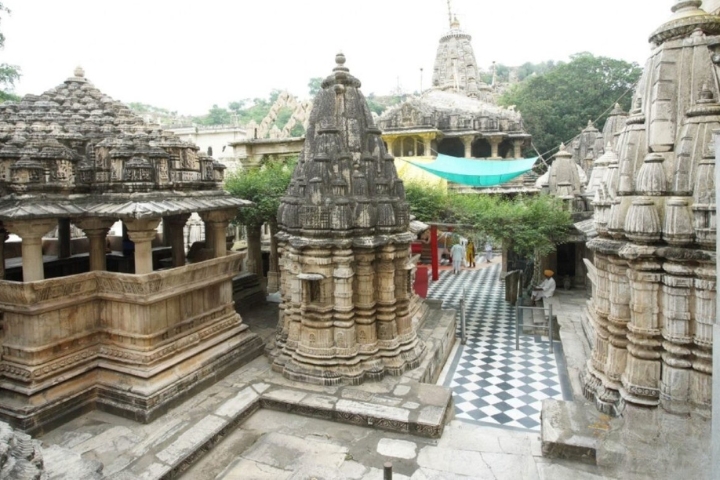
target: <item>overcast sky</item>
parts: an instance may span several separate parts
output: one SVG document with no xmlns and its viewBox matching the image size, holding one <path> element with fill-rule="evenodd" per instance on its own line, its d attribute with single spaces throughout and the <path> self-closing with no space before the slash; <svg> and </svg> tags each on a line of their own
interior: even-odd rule
<svg viewBox="0 0 720 480">
<path fill-rule="evenodd" d="M 350 71 L 362 81 L 364 93 L 387 94 L 399 84 L 406 92 L 420 89 L 420 67 L 424 70 L 423 86 L 429 86 L 438 39 L 448 28 L 447 0 L 2 0 L 13 14 L 3 17 L 0 27 L 6 36 L 6 47 L 0 54 L 0 61 L 20 66 L 23 74 L 15 93 L 41 93 L 68 78 L 78 64 L 86 70 L 86 77 L 109 96 L 127 102 L 142 102 L 188 114 L 203 114 L 213 103 L 224 107 L 231 100 L 266 96 L 272 88 L 286 89 L 297 95 L 306 96 L 308 79 L 328 75 L 334 66 L 334 53 L 344 51 Z M 582 51 L 643 63 L 650 53 L 647 37 L 670 16 L 671 0 L 452 0 L 452 7 L 465 31 L 471 34 L 478 66 L 487 67 L 494 61 L 508 65 L 549 60 L 566 60 L 569 55 Z"/>
</svg>

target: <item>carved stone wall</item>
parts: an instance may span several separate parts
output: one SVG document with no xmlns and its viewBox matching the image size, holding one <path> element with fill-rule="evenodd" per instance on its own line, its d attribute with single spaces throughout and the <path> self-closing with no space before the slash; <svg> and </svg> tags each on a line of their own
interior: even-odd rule
<svg viewBox="0 0 720 480">
<path fill-rule="evenodd" d="M 604 411 L 615 414 L 625 402 L 650 407 L 661 406 L 668 411 L 682 413 L 693 411 L 707 413 L 710 407 L 712 338 L 710 331 L 715 312 L 715 240 L 716 236 L 714 174 L 715 165 L 711 131 L 720 127 L 720 92 L 708 48 L 720 32 L 720 18 L 701 11 L 699 0 L 681 0 L 673 8 L 674 17 L 652 34 L 651 41 L 658 46 L 649 60 L 634 96 L 634 107 L 617 139 L 618 166 L 611 157 L 604 180 L 596 193 L 596 225 L 599 236 L 587 245 L 596 252 L 594 291 L 588 306 L 586 329 L 594 335 L 592 358 L 587 364 L 586 393 Z"/>
<path fill-rule="evenodd" d="M 36 431 L 63 419 L 84 405 L 93 404 L 144 422 L 157 416 L 162 408 L 197 385 L 220 374 L 240 356 L 258 354 L 261 341 L 249 332 L 234 308 L 231 279 L 239 269 L 242 255 L 231 254 L 221 258 L 145 275 L 129 275 L 100 271 L 30 283 L 0 282 L 0 303 L 4 312 L 4 335 L 0 367 L 0 417 L 26 430 Z"/>
</svg>

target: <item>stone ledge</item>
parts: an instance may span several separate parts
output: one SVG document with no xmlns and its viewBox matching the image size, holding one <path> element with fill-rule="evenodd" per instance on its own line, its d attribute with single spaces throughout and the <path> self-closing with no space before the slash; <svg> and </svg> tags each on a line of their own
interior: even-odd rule
<svg viewBox="0 0 720 480">
<path fill-rule="evenodd" d="M 541 430 L 542 452 L 544 457 L 572 460 L 593 465 L 597 465 L 597 456 L 603 432 L 609 430 L 609 417 L 601 418 L 596 418 L 596 422 L 592 423 L 584 411 L 573 402 L 567 402 L 551 399 L 547 399 L 542 402 L 541 422 L 542 426 Z"/>
</svg>

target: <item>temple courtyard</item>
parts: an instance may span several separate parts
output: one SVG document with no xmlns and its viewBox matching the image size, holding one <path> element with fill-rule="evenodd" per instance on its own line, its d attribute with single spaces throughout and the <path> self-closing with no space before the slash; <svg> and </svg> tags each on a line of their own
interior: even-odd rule
<svg viewBox="0 0 720 480">
<path fill-rule="evenodd" d="M 434 350 L 448 340 L 440 325 L 453 315 L 463 288 L 467 295 L 468 342 L 463 346 L 458 338 L 436 383 L 451 387 L 454 407 L 448 410 L 448 390 L 416 381 L 419 376 L 435 368 L 430 361 L 404 375 L 347 387 L 317 386 L 295 383 L 272 371 L 269 360 L 263 355 L 149 424 L 141 424 L 99 411 L 90 412 L 38 438 L 50 447 L 44 457 L 47 471 L 76 471 L 79 478 L 146 479 L 165 478 L 220 479 L 367 479 L 382 478 L 384 462 L 392 462 L 394 479 L 449 479 L 453 478 L 514 479 L 677 478 L 680 473 L 694 472 L 691 478 L 709 478 L 702 446 L 709 438 L 709 425 L 654 411 L 628 408 L 622 417 L 612 419 L 589 407 L 582 411 L 591 418 L 570 418 L 565 433 L 575 430 L 590 432 L 579 442 L 603 439 L 602 446 L 597 445 L 595 461 L 544 457 L 537 412 L 544 397 L 584 403 L 579 374 L 590 351 L 582 336 L 578 314 L 586 300 L 585 291 L 558 291 L 556 306 L 562 342 L 555 341 L 555 354 L 549 355 L 547 338 L 522 334 L 520 351 L 514 350 L 511 308 L 504 301 L 504 282 L 498 280 L 499 263 L 493 263 L 455 276 L 443 271 L 428 295 L 432 308 L 440 307 L 431 298 L 444 300 L 437 325 L 424 325 L 418 333 Z M 278 305 L 270 303 L 243 314 L 244 321 L 264 340 L 273 342 Z M 519 374 L 505 382 L 487 384 L 487 372 L 508 367 Z M 537 380 L 526 379 L 523 370 L 532 369 Z M 101 462 L 104 466 L 100 477 L 96 477 Z M 647 435 L 637 435 L 641 426 Z M 524 394 L 513 396 L 515 388 Z"/>
</svg>

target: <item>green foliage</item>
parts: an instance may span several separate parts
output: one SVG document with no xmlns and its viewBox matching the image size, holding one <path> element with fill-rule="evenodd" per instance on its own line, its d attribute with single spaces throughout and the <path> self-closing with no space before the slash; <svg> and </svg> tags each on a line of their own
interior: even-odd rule
<svg viewBox="0 0 720 480">
<path fill-rule="evenodd" d="M 447 206 L 448 196 L 444 188 L 440 186 L 427 183 L 417 182 L 407 182 L 405 185 L 406 198 L 409 204 L 411 214 L 421 221 L 426 222 L 440 221 L 447 216 Z"/>
<path fill-rule="evenodd" d="M 550 195 L 528 196 L 520 196 L 509 198 L 492 195 L 447 193 L 440 187 L 418 182 L 408 182 L 405 187 L 407 199 L 410 205 L 410 210 L 420 221 L 462 224 L 471 235 L 487 236 L 510 245 L 517 254 L 529 258 L 536 254 L 545 255 L 553 251 L 556 245 L 565 241 L 572 225 L 572 218 L 562 201 Z"/>
<path fill-rule="evenodd" d="M 232 121 L 232 117 L 230 113 L 227 109 L 219 107 L 215 103 L 206 115 L 195 120 L 197 123 L 203 125 L 219 125 L 230 124 Z"/>
<path fill-rule="evenodd" d="M 14 95 L 11 91 L 14 87 L 15 83 L 21 76 L 20 67 L 3 63 L 0 66 L 0 103 L 9 100 L 19 100 L 18 96 Z M 0 14 L 10 14 L 10 10 L 1 3 L 0 4 Z M 0 50 L 4 47 L 5 38 L 4 34 L 0 31 Z"/>
<path fill-rule="evenodd" d="M 267 222 L 274 223 L 280 203 L 280 198 L 286 193 L 296 162 L 296 158 L 282 162 L 269 162 L 260 168 L 248 169 L 230 173 L 225 180 L 225 189 L 234 196 L 254 202 L 253 206 L 239 209 L 237 221 L 245 225 L 259 225 Z"/>
<path fill-rule="evenodd" d="M 289 133 L 291 137 L 300 137 L 305 135 L 305 130 L 304 126 L 300 123 L 298 122 L 291 128 Z"/>
<path fill-rule="evenodd" d="M 533 137 L 533 141 L 541 153 L 553 150 L 562 142 L 566 142 L 575 137 L 586 125 L 588 121 L 596 119 L 637 83 L 642 71 L 637 64 L 605 57 L 596 57 L 589 53 L 580 53 L 571 57 L 571 61 L 553 66 L 548 64 L 548 73 L 533 76 L 509 89 L 500 99 L 500 103 L 506 106 L 515 105 L 522 114 L 526 128 Z M 631 98 L 628 94 L 621 103 L 625 110 L 629 109 Z M 595 126 L 602 128 L 606 117 L 601 117 Z"/>
<path fill-rule="evenodd" d="M 308 83 L 309 95 L 314 98 L 319 92 L 321 89 L 321 87 L 323 79 L 322 77 L 314 77 L 310 79 Z"/>
<path fill-rule="evenodd" d="M 275 123 L 279 129 L 283 129 L 292 116 L 293 110 L 288 107 L 283 107 L 279 109 Z"/>
<path fill-rule="evenodd" d="M 560 62 L 556 63 L 554 60 L 546 61 L 535 64 L 528 62 L 524 64 L 517 68 L 517 76 L 520 81 L 524 80 L 534 74 L 537 75 L 542 75 L 549 72 L 556 67 L 560 65 L 564 64 L 564 62 Z"/>
</svg>

